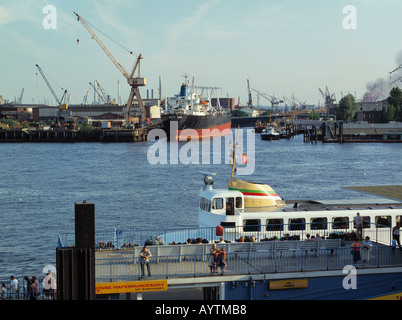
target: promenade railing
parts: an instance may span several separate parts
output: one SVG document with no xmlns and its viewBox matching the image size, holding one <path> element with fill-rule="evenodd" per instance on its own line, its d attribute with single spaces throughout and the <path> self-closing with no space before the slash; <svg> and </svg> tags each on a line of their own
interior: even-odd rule
<svg viewBox="0 0 402 320">
<path fill-rule="evenodd" d="M 148 271 L 145 266 L 145 276 L 142 275 L 140 257 L 129 254 L 119 257 L 96 259 L 96 281 L 133 281 L 142 279 L 147 280 L 157 279 L 198 277 L 228 275 L 254 275 L 272 273 L 340 270 L 352 266 L 359 268 L 375 268 L 402 267 L 402 251 L 393 247 L 378 245 L 365 252 L 361 248 L 359 261 L 355 261 L 355 257 L 350 247 L 340 247 L 336 249 L 321 249 L 313 250 L 309 249 L 267 250 L 243 252 L 232 252 L 226 253 L 225 266 L 223 270 L 219 264 L 215 268 L 211 254 L 164 255 L 150 258 L 149 263 L 152 277 L 148 277 Z"/>
</svg>

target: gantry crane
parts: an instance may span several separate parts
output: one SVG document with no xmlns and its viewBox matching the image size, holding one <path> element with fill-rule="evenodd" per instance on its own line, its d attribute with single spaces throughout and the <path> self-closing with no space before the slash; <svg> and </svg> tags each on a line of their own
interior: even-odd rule
<svg viewBox="0 0 402 320">
<path fill-rule="evenodd" d="M 136 95 L 141 112 L 141 119 L 142 123 L 145 123 L 146 116 L 145 107 L 140 94 L 139 87 L 146 85 L 146 79 L 140 76 L 140 60 L 142 59 L 142 55 L 140 53 L 139 55 L 130 76 L 127 72 L 110 52 L 107 48 L 92 29 L 86 20 L 84 19 L 78 14 L 75 12 L 73 13 L 77 16 L 77 20 L 80 21 L 87 30 L 110 59 L 127 80 L 127 81 L 131 88 L 130 94 L 126 106 L 125 115 L 126 125 L 129 125 L 129 117 L 134 98 Z M 138 68 L 138 76 L 135 77 L 134 75 Z"/>
<path fill-rule="evenodd" d="M 46 77 L 44 73 L 38 64 L 36 64 L 36 66 L 44 80 L 51 92 L 55 99 L 58 104 L 59 109 L 67 109 L 67 104 L 64 103 L 65 98 L 66 100 L 67 94 L 67 90 L 66 88 L 61 99 L 59 99 L 49 82 Z"/>
</svg>

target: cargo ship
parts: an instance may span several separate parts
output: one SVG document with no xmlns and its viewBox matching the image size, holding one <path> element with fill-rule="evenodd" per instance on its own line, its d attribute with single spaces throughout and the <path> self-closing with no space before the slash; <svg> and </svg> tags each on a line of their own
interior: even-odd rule
<svg viewBox="0 0 402 320">
<path fill-rule="evenodd" d="M 229 135 L 231 128 L 231 116 L 229 112 L 225 113 L 220 106 L 218 97 L 217 99 L 217 107 L 211 106 L 211 93 L 205 99 L 202 94 L 207 89 L 209 93 L 220 88 L 190 86 L 186 77 L 185 82 L 181 85 L 179 94 L 167 99 L 163 101 L 162 108 L 164 112 L 162 119 L 163 127 L 167 135 L 170 140 L 186 141 L 194 139 L 201 139 Z M 201 94 L 198 94 L 196 90 L 201 90 Z"/>
</svg>

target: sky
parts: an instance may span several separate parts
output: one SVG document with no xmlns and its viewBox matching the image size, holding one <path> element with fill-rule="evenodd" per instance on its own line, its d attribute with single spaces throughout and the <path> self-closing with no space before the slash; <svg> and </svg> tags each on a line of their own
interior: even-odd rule
<svg viewBox="0 0 402 320">
<path fill-rule="evenodd" d="M 46 75 L 53 88 L 60 97 L 66 88 L 70 94 L 70 104 L 81 103 L 90 87 L 89 82 L 98 81 L 108 94 L 117 99 L 119 82 L 121 99 L 125 103 L 129 94 L 129 86 L 125 78 L 77 19 L 73 12 L 77 13 L 94 26 L 96 33 L 119 63 L 130 73 L 139 54 L 143 56 L 141 63 L 141 76 L 146 78 L 148 84 L 140 89 L 143 98 L 153 90 L 157 94 L 161 77 L 163 97 L 177 94 L 186 73 L 199 86 L 220 87 L 219 96 L 234 98 L 245 106 L 248 100 L 247 79 L 253 89 L 278 98 L 294 96 L 297 100 L 311 104 L 324 103 L 319 88 L 325 91 L 326 87 L 339 99 L 349 92 L 359 99 L 378 82 L 383 82 L 381 94 L 386 97 L 390 87 L 389 83 L 402 77 L 402 70 L 388 74 L 402 63 L 402 0 L 281 0 L 152 0 L 69 0 L 0 0 L 0 95 L 10 101 L 19 96 L 24 87 L 23 103 L 48 103 L 57 104 L 35 65 L 39 65 Z M 261 96 L 258 100 L 262 106 L 271 104 Z M 257 105 L 257 94 L 252 90 L 254 105 Z M 402 81 L 396 81 L 392 86 L 402 86 Z M 57 11 L 47 11 L 49 5 Z"/>
</svg>

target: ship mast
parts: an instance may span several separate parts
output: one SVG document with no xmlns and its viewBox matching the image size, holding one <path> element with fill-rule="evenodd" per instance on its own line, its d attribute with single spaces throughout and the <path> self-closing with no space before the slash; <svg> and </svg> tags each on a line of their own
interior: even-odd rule
<svg viewBox="0 0 402 320">
<path fill-rule="evenodd" d="M 231 157 L 232 155 L 233 163 L 231 165 L 231 179 L 233 179 L 235 170 L 236 156 L 236 149 L 239 148 L 238 142 L 239 130 L 240 126 L 239 125 L 237 132 L 235 145 L 234 147 L 232 143 L 229 145 L 232 146 L 232 152 Z"/>
</svg>

